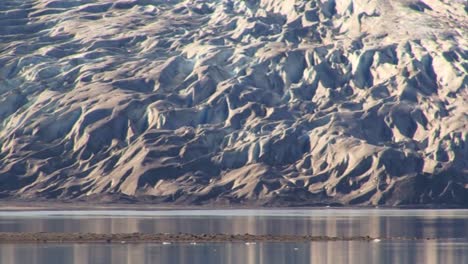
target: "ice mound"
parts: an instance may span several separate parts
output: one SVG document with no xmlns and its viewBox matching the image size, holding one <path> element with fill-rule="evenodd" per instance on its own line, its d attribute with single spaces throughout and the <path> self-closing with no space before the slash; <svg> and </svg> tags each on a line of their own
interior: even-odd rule
<svg viewBox="0 0 468 264">
<path fill-rule="evenodd" d="M 190 204 L 312 205 L 317 204 L 380 205 L 430 204 L 468 205 L 468 9 L 466 1 L 428 0 L 185 0 L 8 0 L 0 5 L 0 197 L 18 199 L 45 199 L 101 201 L 120 200 Z"/>
</svg>

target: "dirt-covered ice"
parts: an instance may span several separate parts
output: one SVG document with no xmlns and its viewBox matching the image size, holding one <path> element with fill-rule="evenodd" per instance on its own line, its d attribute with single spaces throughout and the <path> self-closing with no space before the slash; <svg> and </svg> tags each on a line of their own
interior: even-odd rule
<svg viewBox="0 0 468 264">
<path fill-rule="evenodd" d="M 239 203 L 263 205 L 357 204 L 361 205 L 444 204 L 468 206 L 468 5 L 466 1 L 446 0 L 130 0 L 10 0 L 0 2 L 0 197 L 8 198 L 106 201 L 120 199 L 187 204 L 222 204 Z"/>
</svg>

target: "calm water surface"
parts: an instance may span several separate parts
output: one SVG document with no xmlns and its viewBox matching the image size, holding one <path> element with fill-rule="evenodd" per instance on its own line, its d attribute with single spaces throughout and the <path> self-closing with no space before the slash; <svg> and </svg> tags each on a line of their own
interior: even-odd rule
<svg viewBox="0 0 468 264">
<path fill-rule="evenodd" d="M 233 264 L 254 263 L 468 263 L 468 210 L 394 210 L 372 209 L 316 209 L 310 210 L 299 209 L 295 210 L 186 210 L 134 211 L 130 210 L 98 211 L 0 211 L 0 232 L 79 232 L 112 233 L 149 232 L 176 233 L 180 232 L 199 233 L 305 234 L 335 236 L 352 236 L 438 238 L 437 240 L 362 242 L 358 241 L 342 242 L 281 243 L 259 243 L 252 245 L 241 243 L 210 243 L 194 245 L 179 243 L 169 245 L 153 244 L 0 244 L 0 264 L 33 263 L 39 264 L 72 263 L 229 263 Z"/>
<path fill-rule="evenodd" d="M 323 264 L 350 263 L 360 264 L 365 263 L 397 263 L 401 264 L 430 263 L 468 263 L 467 245 L 453 242 L 391 242 L 387 243 L 351 242 L 282 243 L 261 243 L 253 245 L 246 245 L 242 243 L 220 243 L 192 245 L 186 244 L 173 244 L 169 245 L 153 244 L 135 244 L 113 245 L 102 244 L 36 245 L 0 245 L 0 263 L 5 264 L 35 263 L 42 264 L 70 264 L 103 263 L 121 264 L 128 263 L 164 263 L 219 264 L 223 263 L 236 264 L 317 263 Z"/>
<path fill-rule="evenodd" d="M 130 233 L 134 232 L 155 233 L 172 233 L 185 232 L 189 233 L 276 234 L 347 236 L 395 237 L 399 236 L 425 238 L 429 237 L 446 238 L 468 238 L 468 210 L 393 210 L 371 209 L 325 209 L 303 210 L 182 210 L 150 211 L 133 211 L 129 210 L 113 211 L 0 211 L 0 232 L 82 232 L 105 233 Z"/>
</svg>

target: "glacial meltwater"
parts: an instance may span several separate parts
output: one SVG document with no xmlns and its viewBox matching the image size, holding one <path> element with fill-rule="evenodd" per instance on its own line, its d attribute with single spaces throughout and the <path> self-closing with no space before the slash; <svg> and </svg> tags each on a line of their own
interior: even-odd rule
<svg viewBox="0 0 468 264">
<path fill-rule="evenodd" d="M 390 209 L 239 209 L 237 210 L 100 210 L 0 211 L 0 232 L 58 232 L 105 233 L 175 233 L 212 234 L 216 233 L 231 234 L 244 234 L 307 235 L 337 237 L 368 236 L 384 239 L 373 241 L 262 242 L 254 243 L 230 242 L 202 243 L 72 243 L 21 243 L 5 242 L 0 244 L 0 264 L 33 263 L 37 264 L 98 263 L 237 263 L 402 263 L 468 263 L 468 210 Z"/>
</svg>

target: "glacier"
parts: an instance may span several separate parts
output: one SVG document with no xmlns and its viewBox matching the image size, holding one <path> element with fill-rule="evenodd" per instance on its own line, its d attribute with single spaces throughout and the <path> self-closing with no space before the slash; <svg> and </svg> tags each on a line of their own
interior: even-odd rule
<svg viewBox="0 0 468 264">
<path fill-rule="evenodd" d="M 468 5 L 466 1 L 431 0 L 154 0 L 11 0 L 0 3 L 0 199 L 112 202 L 121 201 L 197 205 L 201 204 L 279 206 L 337 205 L 390 206 L 436 204 L 467 207 L 468 202 Z"/>
</svg>

